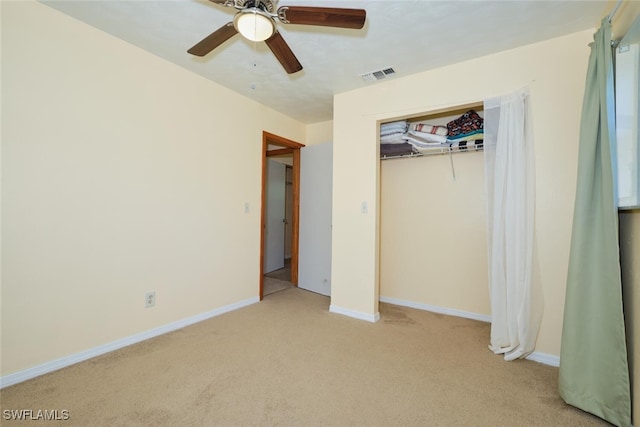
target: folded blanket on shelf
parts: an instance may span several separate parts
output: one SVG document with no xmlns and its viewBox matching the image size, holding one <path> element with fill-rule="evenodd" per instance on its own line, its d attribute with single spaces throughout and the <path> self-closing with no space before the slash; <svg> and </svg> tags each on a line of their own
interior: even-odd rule
<svg viewBox="0 0 640 427">
<path fill-rule="evenodd" d="M 397 128 L 395 129 L 391 129 L 383 131 L 380 132 L 380 136 L 385 136 L 394 134 L 399 133 L 404 133 L 408 130 L 405 128 Z"/>
<path fill-rule="evenodd" d="M 416 148 L 421 147 L 428 147 L 439 146 L 443 145 L 444 146 L 448 146 L 448 144 L 447 143 L 433 142 L 426 141 L 420 138 L 418 138 L 410 134 L 406 134 L 404 137 L 405 141 L 411 144 Z"/>
<path fill-rule="evenodd" d="M 445 143 L 448 137 L 440 135 L 421 132 L 419 131 L 411 130 L 408 132 L 408 136 L 414 137 L 422 141 L 426 142 Z"/>
<path fill-rule="evenodd" d="M 460 134 L 454 137 L 449 137 L 446 139 L 450 142 L 453 142 L 465 140 L 476 140 L 483 139 L 484 133 L 483 135 L 483 130 L 477 130 L 468 133 Z"/>
<path fill-rule="evenodd" d="M 408 121 L 398 121 L 396 122 L 384 123 L 380 125 L 380 134 L 381 136 L 399 132 L 403 133 L 407 131 L 408 127 Z"/>
<path fill-rule="evenodd" d="M 414 123 L 411 127 L 412 130 L 436 135 L 447 136 L 448 130 L 446 126 L 431 125 L 431 124 L 421 122 L 417 123 Z"/>
<path fill-rule="evenodd" d="M 392 134 L 386 135 L 380 137 L 380 143 L 383 144 L 401 144 L 406 143 L 405 136 L 405 134 L 401 132 L 397 132 Z"/>
<path fill-rule="evenodd" d="M 398 120 L 396 121 L 383 123 L 379 126 L 381 126 L 381 128 L 386 128 L 400 126 L 405 126 L 409 123 L 408 122 L 407 120 Z"/>
<path fill-rule="evenodd" d="M 462 115 L 458 118 L 447 123 L 448 135 L 450 137 L 456 136 L 460 134 L 464 134 L 481 129 L 483 129 L 483 118 L 479 116 L 477 112 L 473 109 L 468 111 Z"/>
<path fill-rule="evenodd" d="M 383 157 L 397 156 L 408 155 L 412 154 L 416 152 L 411 144 L 404 142 L 406 143 L 400 144 L 380 144 L 380 156 Z"/>
</svg>

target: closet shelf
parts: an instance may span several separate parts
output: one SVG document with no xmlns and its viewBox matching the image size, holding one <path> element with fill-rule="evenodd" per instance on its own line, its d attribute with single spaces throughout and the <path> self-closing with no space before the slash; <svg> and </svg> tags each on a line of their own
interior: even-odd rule
<svg viewBox="0 0 640 427">
<path fill-rule="evenodd" d="M 450 144 L 449 146 L 445 146 L 406 154 L 394 155 L 381 155 L 379 160 L 387 160 L 405 158 L 421 157 L 428 156 L 448 154 L 453 154 L 484 151 L 483 144 L 473 145 L 467 147 L 463 147 L 457 146 Z"/>
<path fill-rule="evenodd" d="M 380 159 L 415 157 L 444 154 L 451 154 L 465 151 L 479 151 L 483 149 L 484 121 L 483 117 L 472 108 L 467 110 L 458 116 L 459 110 L 452 116 L 443 112 L 427 117 L 422 117 L 419 121 L 415 121 L 407 119 L 394 121 L 380 124 L 379 132 L 380 152 Z"/>
</svg>

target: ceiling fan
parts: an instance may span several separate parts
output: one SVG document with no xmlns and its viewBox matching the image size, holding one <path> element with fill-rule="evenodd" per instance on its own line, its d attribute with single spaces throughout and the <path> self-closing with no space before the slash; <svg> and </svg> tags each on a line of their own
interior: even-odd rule
<svg viewBox="0 0 640 427">
<path fill-rule="evenodd" d="M 189 49 L 188 53 L 198 56 L 204 56 L 238 33 L 252 41 L 264 41 L 287 73 L 291 74 L 302 70 L 302 66 L 275 26 L 277 22 L 285 24 L 297 24 L 356 29 L 360 29 L 364 26 L 366 11 L 362 9 L 292 6 L 282 6 L 275 10 L 276 0 L 208 0 L 214 3 L 229 7 L 233 7 L 238 11 L 234 17 L 233 21 L 224 25 Z"/>
</svg>

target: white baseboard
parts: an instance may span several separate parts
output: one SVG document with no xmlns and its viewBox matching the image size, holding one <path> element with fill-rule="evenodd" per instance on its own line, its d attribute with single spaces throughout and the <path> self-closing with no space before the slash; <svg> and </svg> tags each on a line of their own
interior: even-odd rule
<svg viewBox="0 0 640 427">
<path fill-rule="evenodd" d="M 90 349 L 48 362 L 20 371 L 0 377 L 0 389 L 37 377 L 86 360 L 160 335 L 180 329 L 185 327 L 231 311 L 251 305 L 260 301 L 259 297 L 257 296 L 187 318 L 127 337 Z"/>
<path fill-rule="evenodd" d="M 404 300 L 388 297 L 380 296 L 379 300 L 386 303 L 418 309 L 447 315 L 451 315 L 491 323 L 491 316 L 475 313 L 435 306 Z M 532 352 L 526 359 L 555 367 L 559 367 L 560 357 L 544 353 L 536 352 Z"/>
<path fill-rule="evenodd" d="M 374 314 L 369 314 L 351 310 L 340 307 L 334 305 L 330 305 L 329 310 L 330 312 L 343 315 L 357 319 L 367 321 L 373 323 L 377 322 L 380 318 L 378 311 Z"/>
<path fill-rule="evenodd" d="M 379 299 L 382 302 L 397 305 L 443 314 L 466 318 L 491 323 L 491 316 L 459 310 L 419 303 L 390 297 L 380 296 Z"/>
<path fill-rule="evenodd" d="M 558 368 L 560 364 L 560 357 L 558 356 L 538 352 L 534 352 L 525 358 L 530 360 L 547 365 L 553 366 Z"/>
</svg>

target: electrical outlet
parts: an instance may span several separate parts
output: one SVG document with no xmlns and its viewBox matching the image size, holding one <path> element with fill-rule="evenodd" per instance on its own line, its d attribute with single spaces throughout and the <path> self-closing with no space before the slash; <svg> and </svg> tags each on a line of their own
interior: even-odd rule
<svg viewBox="0 0 640 427">
<path fill-rule="evenodd" d="M 156 293 L 154 290 L 153 292 L 149 292 L 145 294 L 145 308 L 147 308 L 155 306 L 156 300 Z"/>
</svg>

